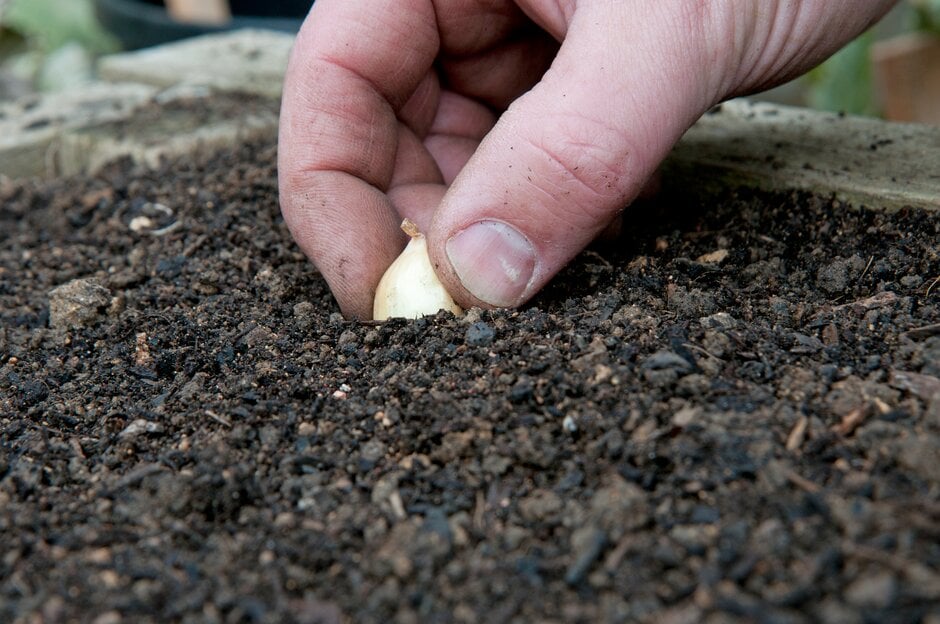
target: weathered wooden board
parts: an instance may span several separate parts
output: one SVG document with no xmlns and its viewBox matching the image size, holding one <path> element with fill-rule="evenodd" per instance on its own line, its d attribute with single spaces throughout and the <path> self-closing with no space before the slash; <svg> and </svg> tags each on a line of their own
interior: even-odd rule
<svg viewBox="0 0 940 624">
<path fill-rule="evenodd" d="M 272 97 L 280 97 L 283 76 L 294 39 L 290 34 L 258 29 L 243 29 L 230 32 L 193 38 L 141 50 L 104 57 L 98 64 L 99 75 L 103 79 L 118 82 L 138 82 L 161 87 L 169 87 L 182 84 L 205 86 L 217 91 L 250 93 Z"/>
<path fill-rule="evenodd" d="M 908 206 L 940 210 L 940 127 L 912 124 L 901 124 L 736 99 L 725 103 L 704 117 L 691 128 L 676 147 L 664 167 L 664 175 L 670 184 L 680 184 L 687 188 L 713 189 L 723 186 L 749 186 L 772 190 L 804 190 L 835 197 L 853 204 L 883 209 L 898 209 Z"/>
<path fill-rule="evenodd" d="M 13 102 L 0 103 L 0 176 L 12 178 L 36 176 L 52 177 L 62 174 L 64 170 L 70 170 L 70 163 L 63 161 L 59 151 L 61 135 L 72 130 L 129 117 L 153 96 L 155 88 L 139 84 L 127 84 L 93 83 L 71 91 L 26 97 Z"/>
</svg>

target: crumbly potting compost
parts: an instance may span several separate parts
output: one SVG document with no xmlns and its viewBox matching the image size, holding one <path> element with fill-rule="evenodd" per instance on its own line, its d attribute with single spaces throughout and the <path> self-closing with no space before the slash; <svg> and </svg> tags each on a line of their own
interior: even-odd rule
<svg viewBox="0 0 940 624">
<path fill-rule="evenodd" d="M 552 622 L 940 622 L 940 219 L 937 212 L 858 210 L 826 198 L 738 192 L 700 202 L 674 195 L 628 213 L 623 237 L 584 253 L 533 302 L 519 310 L 372 323 L 345 322 L 315 268 L 297 251 L 278 214 L 273 146 L 257 144 L 201 161 L 187 160 L 150 172 L 119 164 L 93 178 L 2 184 L 0 198 L 0 621 L 9 622 Z"/>
</svg>

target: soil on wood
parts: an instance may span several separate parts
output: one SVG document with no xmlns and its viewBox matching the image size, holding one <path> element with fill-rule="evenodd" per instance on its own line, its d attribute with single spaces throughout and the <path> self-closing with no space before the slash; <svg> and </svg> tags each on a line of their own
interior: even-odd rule
<svg viewBox="0 0 940 624">
<path fill-rule="evenodd" d="M 537 300 L 522 309 L 372 324 L 344 321 L 316 270 L 294 246 L 278 214 L 273 146 L 256 144 L 197 163 L 177 163 L 149 173 L 121 164 L 93 178 L 2 185 L 0 197 L 0 622 L 524 622 L 940 622 L 940 220 L 935 212 L 856 210 L 825 198 L 737 193 L 700 203 L 677 195 L 630 212 L 624 237 L 581 255 Z"/>
</svg>

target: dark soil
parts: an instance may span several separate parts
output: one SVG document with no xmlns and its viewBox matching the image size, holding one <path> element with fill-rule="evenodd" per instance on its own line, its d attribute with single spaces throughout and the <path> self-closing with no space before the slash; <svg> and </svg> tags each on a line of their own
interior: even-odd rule
<svg viewBox="0 0 940 624">
<path fill-rule="evenodd" d="M 645 207 L 622 239 L 584 254 L 534 303 L 521 310 L 373 324 L 343 321 L 323 281 L 292 243 L 277 211 L 274 147 L 266 145 L 147 173 L 119 165 L 97 177 L 0 187 L 0 621 L 27 622 L 510 622 L 940 622 L 940 219 L 935 212 L 854 210 L 827 199 L 740 193 L 699 203 L 676 195 Z"/>
</svg>

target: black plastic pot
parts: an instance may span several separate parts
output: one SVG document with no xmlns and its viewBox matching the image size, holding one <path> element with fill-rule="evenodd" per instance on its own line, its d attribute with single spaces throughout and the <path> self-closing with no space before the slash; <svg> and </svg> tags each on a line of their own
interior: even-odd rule
<svg viewBox="0 0 940 624">
<path fill-rule="evenodd" d="M 263 28 L 296 33 L 314 0 L 230 0 L 233 20 L 224 26 L 179 23 L 171 19 L 161 0 L 94 0 L 96 13 L 103 26 L 117 38 L 125 49 L 137 49 L 199 35 L 241 28 Z"/>
</svg>

